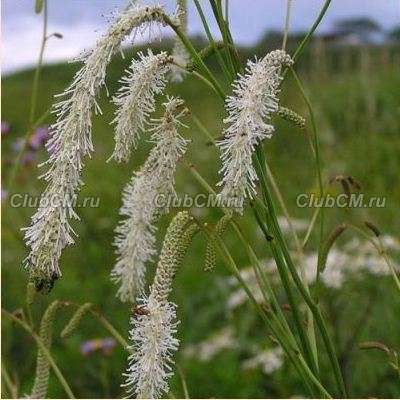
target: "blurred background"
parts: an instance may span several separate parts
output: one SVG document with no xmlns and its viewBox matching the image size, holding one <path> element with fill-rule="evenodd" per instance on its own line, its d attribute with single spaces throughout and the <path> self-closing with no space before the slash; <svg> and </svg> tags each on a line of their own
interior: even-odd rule
<svg viewBox="0 0 400 400">
<path fill-rule="evenodd" d="M 329 209 L 326 213 L 328 231 L 342 221 L 360 222 L 368 218 L 379 226 L 390 257 L 396 266 L 399 261 L 400 186 L 398 182 L 400 167 L 400 7 L 397 0 L 360 0 L 342 1 L 334 0 L 307 50 L 296 67 L 314 107 L 321 144 L 325 183 L 338 175 L 355 177 L 366 197 L 381 196 L 386 198 L 385 207 L 364 209 Z M 176 279 L 173 300 L 178 306 L 180 347 L 176 363 L 185 376 L 190 397 L 277 397 L 304 396 L 307 392 L 220 260 L 213 272 L 203 272 L 205 241 L 197 236 Z M 35 207 L 13 208 L 9 200 L 15 192 L 38 197 L 43 189 L 37 165 L 48 158 L 44 145 L 53 116 L 48 116 L 31 132 L 17 168 L 16 163 L 28 126 L 34 69 L 39 55 L 43 16 L 35 14 L 33 0 L 2 0 L 2 113 L 1 117 L 2 165 L 2 307 L 17 315 L 25 304 L 26 278 L 22 262 L 27 253 L 20 228 L 28 225 Z M 375 340 L 400 352 L 400 301 L 393 282 L 381 259 L 362 238 L 349 233 L 340 239 L 330 260 L 321 291 L 321 302 L 329 321 L 351 397 L 400 397 L 399 381 L 385 354 L 377 350 L 359 350 L 359 342 Z M 33 316 L 37 327 L 47 306 L 56 298 L 77 303 L 92 302 L 126 338 L 131 308 L 115 299 L 116 288 L 108 278 L 114 262 L 113 231 L 119 220 L 120 193 L 133 171 L 141 165 L 150 147 L 144 142 L 127 165 L 105 164 L 113 149 L 113 127 L 108 124 L 113 119 L 114 107 L 103 90 L 99 101 L 104 115 L 94 118 L 93 133 L 95 152 L 84 169 L 81 196 L 100 197 L 99 207 L 78 209 L 82 221 L 72 223 L 79 236 L 75 244 L 64 250 L 61 260 L 63 277 L 48 296 L 36 295 Z M 61 339 L 59 334 L 74 310 L 66 306 L 57 314 L 52 352 L 77 397 L 90 398 L 122 397 L 122 372 L 126 366 L 126 353 L 101 325 L 88 314 L 71 338 Z M 37 116 L 42 115 L 53 103 L 54 95 L 63 91 L 79 68 L 79 63 L 67 63 L 85 49 L 91 48 L 123 1 L 96 1 L 72 0 L 68 2 L 49 0 L 48 32 L 63 35 L 48 40 L 44 55 L 45 65 L 40 76 Z M 306 133 L 276 118 L 276 133 L 266 146 L 267 158 L 293 218 L 298 235 L 303 238 L 314 210 L 295 207 L 297 194 L 317 192 L 315 169 Z M 230 0 L 231 29 L 243 61 L 281 46 L 286 1 L 253 0 L 244 6 L 239 0 Z M 30 392 L 34 376 L 36 349 L 34 342 L 23 330 L 2 318 L 2 366 L 21 396 Z M 216 138 L 222 133 L 223 103 L 199 81 L 189 75 L 182 84 L 169 84 L 167 93 L 183 97 L 191 111 Z M 218 153 L 201 130 L 188 119 L 189 129 L 184 133 L 193 141 L 186 157 L 212 185 L 218 181 Z M 294 0 L 288 49 L 292 53 L 319 12 L 322 0 Z M 238 219 L 269 272 L 283 306 L 286 300 L 275 279 L 271 256 L 249 213 Z M 125 60 L 117 54 L 108 70 L 107 86 L 111 94 L 117 92 L 119 78 L 137 51 L 145 47 L 146 36 L 135 41 L 126 40 Z M 307 110 L 290 76 L 282 89 L 282 102 L 306 117 Z M 254 284 L 246 256 L 229 230 L 224 238 L 249 284 Z M 178 193 L 195 195 L 204 191 L 182 164 L 177 175 Z M 197 49 L 207 45 L 201 23 L 190 0 L 189 32 Z M 156 50 L 172 48 L 168 30 L 152 34 L 151 47 Z M 197 209 L 197 216 L 214 224 L 221 215 L 218 209 Z M 184 396 L 179 373 L 171 379 L 171 398 Z M 313 263 L 318 235 L 313 233 L 306 249 L 306 262 Z M 48 397 L 64 397 L 64 393 L 52 373 Z M 162 218 L 158 234 L 160 247 L 169 217 Z M 320 367 L 329 385 L 331 377 L 323 354 Z M 208 2 L 204 2 L 205 12 L 217 36 Z M 328 189 L 334 195 L 344 190 L 338 183 Z M 217 62 L 210 58 L 210 66 L 220 75 Z M 2 384 L 2 397 L 10 396 L 7 386 Z M 165 1 L 167 9 L 174 10 L 174 1 Z M 150 265 L 149 281 L 154 268 Z"/>
</svg>

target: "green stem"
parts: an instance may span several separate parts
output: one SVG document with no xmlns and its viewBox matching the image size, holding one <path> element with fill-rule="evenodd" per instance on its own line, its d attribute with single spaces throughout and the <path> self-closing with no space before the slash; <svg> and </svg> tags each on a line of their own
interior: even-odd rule
<svg viewBox="0 0 400 400">
<path fill-rule="evenodd" d="M 283 254 L 281 246 L 277 247 L 274 240 L 269 240 L 266 238 L 271 250 L 277 265 L 279 274 L 287 296 L 292 311 L 296 329 L 300 339 L 305 357 L 314 373 L 318 373 L 317 361 L 315 352 L 312 348 L 311 341 L 304 331 L 301 318 L 301 314 L 298 305 L 295 300 L 286 266 L 287 261 Z M 266 163 L 262 164 L 258 163 L 258 169 L 262 177 L 262 182 L 266 180 L 266 173 L 265 169 Z M 270 221 L 270 218 L 267 218 L 267 226 L 269 231 L 274 231 Z M 259 148 L 256 151 L 257 155 L 261 152 Z M 259 158 L 257 156 L 256 161 L 259 162 Z M 280 244 L 278 240 L 278 245 Z"/>
<path fill-rule="evenodd" d="M 225 13 L 224 18 L 226 22 L 228 28 L 229 30 L 229 0 L 225 0 Z"/>
<path fill-rule="evenodd" d="M 286 15 L 285 20 L 285 24 L 283 40 L 282 45 L 282 50 L 286 50 L 287 41 L 288 37 L 289 29 L 290 16 L 291 10 L 292 0 L 287 0 Z"/>
<path fill-rule="evenodd" d="M 43 59 L 47 38 L 48 11 L 47 8 L 47 0 L 44 0 L 43 11 L 43 23 L 42 38 L 38 61 L 33 80 L 29 116 L 28 127 L 24 137 L 22 146 L 17 155 L 12 169 L 7 180 L 7 190 L 10 190 L 18 170 L 23 153 L 25 152 L 29 137 L 33 130 L 35 128 L 47 117 L 51 110 L 47 110 L 34 124 L 34 118 L 35 118 L 37 102 L 39 81 L 41 71 L 43 63 Z"/>
<path fill-rule="evenodd" d="M 302 358 L 301 353 L 297 350 L 297 346 L 294 348 L 287 336 L 287 332 L 283 329 L 273 324 L 272 320 L 258 303 L 251 292 L 247 285 L 244 281 L 229 251 L 226 247 L 222 239 L 218 235 L 214 235 L 199 224 L 199 226 L 207 235 L 213 237 L 219 248 L 222 256 L 224 259 L 226 264 L 242 286 L 254 306 L 258 311 L 262 319 L 273 333 L 285 351 L 291 359 L 296 369 L 300 374 L 302 376 L 306 375 L 322 391 L 326 397 L 331 398 L 328 392 L 324 389 L 308 366 Z"/>
<path fill-rule="evenodd" d="M 302 242 L 302 246 L 303 250 L 304 250 L 307 244 L 313 230 L 314 226 L 319 214 L 321 207 L 317 207 L 312 216 L 311 221 L 307 229 L 306 235 L 305 236 Z"/>
<path fill-rule="evenodd" d="M 218 61 L 226 77 L 227 76 L 233 78 L 232 72 L 228 70 L 219 50 L 217 47 L 212 35 L 208 24 L 200 4 L 199 0 L 194 0 L 195 5 L 199 14 L 205 30 L 208 39 L 213 49 L 216 54 Z"/>
<path fill-rule="evenodd" d="M 375 242 L 370 235 L 369 235 L 360 228 L 357 226 L 352 224 L 348 224 L 348 228 L 349 227 L 359 233 L 364 237 L 374 246 L 378 253 L 383 259 L 387 265 L 393 277 L 397 287 L 400 291 L 400 281 L 396 271 L 391 262 L 389 258 L 381 240 L 379 236 L 377 239 L 379 243 L 379 245 L 375 243 Z"/>
<path fill-rule="evenodd" d="M 270 299 L 272 302 L 274 310 L 278 313 L 276 317 L 275 314 L 271 314 L 276 318 L 281 330 L 280 335 L 287 335 L 292 347 L 293 345 L 297 350 L 297 344 L 294 338 L 291 333 L 290 329 L 285 318 L 282 313 L 278 302 L 272 289 L 268 283 L 266 287 L 270 296 Z M 250 262 L 254 266 L 257 275 L 256 267 L 254 263 L 257 258 L 254 252 L 251 247 L 246 241 L 237 223 L 231 220 L 231 224 L 234 228 L 239 238 L 244 245 L 249 255 Z M 198 172 L 193 165 L 185 164 L 189 170 L 199 183 L 210 193 L 215 194 L 215 192 L 213 189 Z M 254 299 L 255 300 L 250 291 L 245 288 L 245 290 L 251 300 Z M 239 274 L 238 281 L 246 285 Z M 298 370 L 298 366 L 292 358 L 292 361 L 296 369 Z M 313 374 L 311 370 L 306 371 L 306 375 Z M 288 352 L 289 357 L 292 357 L 289 350 L 284 350 Z M 221 209 L 225 212 L 228 210 Z M 314 376 L 313 382 L 316 378 Z M 282 345 L 283 349 L 285 347 Z M 279 338 L 279 334 L 277 337 Z"/>
<path fill-rule="evenodd" d="M 311 38 L 313 34 L 319 25 L 325 14 L 331 2 L 331 0 L 326 0 L 317 18 L 312 26 L 294 53 L 292 58 L 294 62 L 295 63 L 301 55 L 304 50 L 305 46 L 307 45 Z M 286 72 L 285 70 L 284 75 Z"/>
<path fill-rule="evenodd" d="M 277 221 L 273 203 L 270 194 L 267 182 L 264 178 L 263 174 L 260 171 L 260 181 L 264 197 L 268 211 L 268 216 L 271 221 L 271 226 L 273 234 L 276 238 L 292 277 L 301 295 L 313 313 L 314 318 L 320 332 L 332 366 L 338 388 L 343 397 L 347 397 L 342 375 L 335 351 L 333 343 L 328 333 L 325 322 L 323 318 L 320 310 L 311 297 L 307 289 L 304 285 L 293 263 L 278 223 Z M 260 166 L 265 164 L 264 156 L 261 151 L 257 151 L 257 155 Z"/>
<path fill-rule="evenodd" d="M 201 132 L 203 132 L 208 139 L 214 144 L 215 144 L 215 139 L 211 133 L 209 131 L 203 124 L 199 119 L 197 116 L 192 113 L 191 116 L 195 124 Z"/>
<path fill-rule="evenodd" d="M 116 340 L 125 350 L 129 351 L 129 344 L 118 331 L 104 316 L 101 312 L 95 309 L 89 308 L 88 312 L 98 320 L 104 327 Z M 66 302 L 63 304 L 68 305 L 70 305 L 78 308 L 81 306 L 80 305 L 73 302 Z"/>
<path fill-rule="evenodd" d="M 190 73 L 194 76 L 200 80 L 213 90 L 218 96 L 219 94 L 219 93 L 215 87 L 210 81 L 202 75 L 196 71 L 191 71 Z"/>
<path fill-rule="evenodd" d="M 129 344 L 107 319 L 100 313 L 99 312 L 94 310 L 90 310 L 90 312 L 110 333 L 125 350 L 129 351 Z"/>
<path fill-rule="evenodd" d="M 320 198 L 322 199 L 324 195 L 324 191 L 322 179 L 322 168 L 320 154 L 320 150 L 319 139 L 316 126 L 315 118 L 312 106 L 310 101 L 298 76 L 295 71 L 291 68 L 292 73 L 296 83 L 307 106 L 310 118 L 312 129 L 314 145 L 316 166 L 319 191 Z M 319 281 L 319 273 L 321 265 L 321 257 L 323 245 L 324 223 L 324 207 L 321 207 L 320 216 L 320 225 L 319 240 L 318 253 L 317 276 L 317 284 Z"/>
<path fill-rule="evenodd" d="M 179 365 L 177 363 L 176 367 L 181 381 L 183 393 L 185 399 L 189 399 L 190 398 L 188 390 L 187 384 L 184 373 L 183 372 Z"/>
<path fill-rule="evenodd" d="M 277 199 L 281 209 L 287 221 L 289 228 L 294 240 L 299 257 L 303 255 L 302 247 L 298 236 L 294 227 L 287 207 L 284 200 L 281 192 L 277 184 L 274 176 L 267 162 L 266 164 L 266 172 L 272 188 L 275 193 Z"/>
<path fill-rule="evenodd" d="M 41 69 L 42 68 L 44 52 L 47 39 L 47 27 L 48 19 L 47 0 L 44 0 L 43 5 L 43 25 L 41 45 L 40 50 L 38 62 L 33 81 L 32 88 L 31 100 L 29 122 L 29 126 L 32 127 L 34 121 L 36 109 L 38 92 L 38 87 Z"/>
<path fill-rule="evenodd" d="M 16 385 L 14 385 L 9 374 L 4 365 L 2 361 L 1 363 L 1 372 L 2 376 L 10 394 L 11 398 L 14 398 L 12 399 L 18 398 L 18 395 Z M 5 398 L 4 393 L 2 393 L 2 398 Z"/>
<path fill-rule="evenodd" d="M 234 43 L 230 32 L 229 27 L 223 16 L 221 5 L 221 0 L 210 0 L 210 2 L 213 12 L 221 33 L 224 42 L 227 46 L 227 52 L 231 67 L 234 74 L 240 72 L 242 69 Z"/>
<path fill-rule="evenodd" d="M 42 341 L 37 335 L 29 326 L 29 325 L 22 320 L 18 318 L 4 309 L 1 309 L 2 313 L 8 318 L 18 324 L 30 334 L 36 342 L 40 348 L 43 354 L 48 360 L 54 371 L 60 383 L 63 387 L 65 391 L 69 398 L 74 399 L 75 397 L 71 389 L 63 375 L 58 367 L 49 351 Z"/>
<path fill-rule="evenodd" d="M 173 22 L 167 15 L 164 15 L 164 19 L 165 23 L 171 27 L 175 32 L 181 40 L 185 47 L 191 55 L 194 61 L 203 71 L 212 84 L 223 101 L 225 100 L 225 94 L 221 87 L 219 83 L 203 61 L 199 54 L 195 49 L 188 38 L 180 28 L 180 27 Z"/>
</svg>

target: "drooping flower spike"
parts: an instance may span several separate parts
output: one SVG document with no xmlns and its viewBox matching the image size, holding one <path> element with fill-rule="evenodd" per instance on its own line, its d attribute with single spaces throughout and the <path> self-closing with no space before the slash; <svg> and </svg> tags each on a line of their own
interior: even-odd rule
<svg viewBox="0 0 400 400">
<path fill-rule="evenodd" d="M 269 53 L 262 60 L 248 61 L 245 74 L 239 76 L 233 85 L 233 94 L 227 98 L 225 106 L 228 115 L 223 122 L 228 125 L 224 132 L 224 138 L 217 143 L 221 152 L 222 167 L 220 171 L 223 176 L 218 185 L 223 187 L 219 195 L 224 199 L 230 200 L 238 199 L 235 204 L 242 203 L 246 197 L 252 198 L 256 192 L 255 187 L 257 176 L 252 163 L 252 156 L 256 145 L 266 138 L 270 138 L 274 131 L 274 127 L 268 121 L 273 113 L 277 112 L 279 103 L 279 87 L 282 79 L 281 74 L 282 66 L 291 65 L 292 61 L 289 55 L 280 49 Z"/>
<path fill-rule="evenodd" d="M 181 99 L 172 97 L 164 104 L 165 112 L 162 118 L 152 120 L 150 129 L 152 133 L 151 140 L 155 145 L 141 169 L 135 173 L 123 192 L 123 204 L 119 212 L 124 218 L 116 229 L 115 245 L 118 258 L 115 266 L 111 273 L 112 279 L 121 285 L 117 294 L 121 301 L 134 301 L 138 295 L 143 294 L 146 263 L 152 260 L 156 252 L 155 247 L 155 235 L 156 228 L 155 223 L 160 215 L 168 211 L 168 207 L 160 202 L 160 198 L 166 199 L 175 195 L 174 182 L 174 176 L 178 160 L 182 157 L 186 150 L 188 141 L 179 134 L 178 129 L 183 125 L 179 119 L 188 112 Z"/>
<path fill-rule="evenodd" d="M 73 81 L 61 96 L 66 98 L 55 105 L 54 110 L 58 120 L 51 127 L 51 138 L 46 142 L 51 156 L 44 164 L 49 167 L 43 177 L 47 184 L 42 196 L 41 204 L 31 220 L 31 225 L 25 229 L 25 239 L 30 251 L 25 263 L 31 277 L 35 282 L 38 290 L 50 290 L 55 280 L 61 276 L 59 265 L 59 258 L 64 247 L 74 242 L 73 238 L 74 233 L 69 223 L 70 218 L 80 219 L 74 210 L 74 204 L 77 196 L 77 192 L 82 184 L 80 176 L 84 157 L 93 151 L 91 136 L 92 121 L 92 108 L 97 113 L 102 113 L 94 97 L 101 87 L 105 85 L 106 71 L 107 66 L 112 56 L 120 47 L 122 40 L 134 30 L 150 26 L 153 22 L 163 24 L 165 14 L 161 6 L 144 7 L 140 6 L 131 6 L 122 12 L 106 33 L 97 43 L 94 49 L 82 58 L 83 66 L 76 74 Z"/>
<path fill-rule="evenodd" d="M 172 288 L 172 280 L 195 233 L 198 229 L 187 212 L 179 212 L 168 227 L 156 271 L 155 277 L 148 296 L 144 296 L 140 298 L 134 315 L 131 320 L 132 328 L 130 332 L 130 338 L 133 343 L 130 349 L 132 353 L 128 358 L 129 365 L 125 374 L 126 380 L 124 385 L 129 393 L 135 393 L 138 398 L 160 398 L 162 394 L 168 392 L 168 378 L 172 375 L 173 353 L 178 349 L 179 341 L 175 338 L 178 322 L 176 318 L 176 305 L 167 300 Z"/>
<path fill-rule="evenodd" d="M 166 78 L 165 76 L 169 69 L 168 63 L 171 59 L 166 52 L 162 52 L 156 55 L 149 49 L 147 55 L 139 52 L 139 60 L 134 59 L 126 74 L 120 81 L 123 85 L 114 98 L 114 102 L 117 106 L 116 115 L 113 121 L 116 125 L 115 132 L 115 149 L 112 156 L 117 162 L 128 161 L 132 148 L 136 148 L 140 134 L 144 131 L 150 115 L 155 109 L 155 96 L 163 92 L 166 85 Z"/>
</svg>

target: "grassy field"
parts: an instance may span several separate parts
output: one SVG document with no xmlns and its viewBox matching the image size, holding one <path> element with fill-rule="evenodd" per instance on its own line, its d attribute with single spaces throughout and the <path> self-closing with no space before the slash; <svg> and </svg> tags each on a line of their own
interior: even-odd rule
<svg viewBox="0 0 400 400">
<path fill-rule="evenodd" d="M 382 231 L 394 236 L 399 235 L 400 206 L 400 186 L 397 181 L 400 168 L 400 74 L 393 62 L 380 63 L 359 53 L 353 67 L 323 65 L 322 61 L 299 69 L 315 109 L 322 150 L 324 181 L 337 174 L 351 175 L 359 181 L 366 196 L 386 196 L 386 207 L 354 210 L 330 209 L 326 212 L 328 230 L 343 221 L 373 220 Z M 176 279 L 173 300 L 179 307 L 181 349 L 176 362 L 185 375 L 190 396 L 194 398 L 217 397 L 284 397 L 306 393 L 288 362 L 268 376 L 259 368 L 248 370 L 241 367 L 252 352 L 251 348 L 272 346 L 266 330 L 247 303 L 231 311 L 225 306 L 230 290 L 226 280 L 227 272 L 220 259 L 217 269 L 210 273 L 203 272 L 205 245 L 203 238 L 197 237 Z M 100 197 L 99 207 L 78 209 L 82 221 L 73 223 L 79 236 L 75 244 L 64 251 L 61 261 L 63 276 L 49 296 L 38 295 L 33 307 L 34 319 L 37 325 L 44 310 L 55 298 L 78 303 L 93 302 L 126 338 L 131 309 L 115 298 L 116 288 L 108 278 L 115 259 L 112 244 L 113 230 L 119 220 L 120 192 L 132 173 L 143 161 L 149 149 L 144 140 L 128 164 L 105 163 L 113 150 L 113 128 L 109 124 L 115 110 L 103 91 L 99 102 L 104 114 L 94 119 L 93 134 L 95 152 L 84 168 L 82 195 Z M 400 299 L 391 278 L 366 275 L 358 279 L 350 279 L 338 290 L 323 287 L 321 297 L 341 358 L 351 397 L 400 397 L 399 380 L 384 354 L 375 350 L 367 351 L 358 349 L 358 342 L 376 340 L 400 351 Z M 123 394 L 121 374 L 126 365 L 126 353 L 119 345 L 107 357 L 100 352 L 85 357 L 80 351 L 81 344 L 87 340 L 109 336 L 102 326 L 88 315 L 71 338 L 61 340 L 60 333 L 72 312 L 71 307 L 65 307 L 57 314 L 52 352 L 76 395 L 80 397 L 119 397 Z M 305 133 L 276 117 L 276 134 L 263 148 L 293 217 L 310 220 L 313 209 L 295 207 L 298 193 L 311 193 L 317 190 L 313 159 Z M 2 137 L 3 188 L 12 193 L 39 195 L 44 184 L 36 179 L 39 174 L 36 163 L 46 159 L 45 149 L 37 151 L 35 163 L 22 166 L 11 188 L 4 187 L 16 156 L 11 145 L 25 133 L 29 105 L 32 71 L 25 71 L 2 79 L 2 119 L 11 123 L 11 132 Z M 3 219 L 2 234 L 2 307 L 12 312 L 24 306 L 27 279 L 21 264 L 26 252 L 20 229 L 28 224 L 34 208 L 12 208 L 6 198 L 2 203 Z M 34 376 L 36 348 L 32 339 L 18 327 L 2 319 L 2 364 L 18 383 L 20 396 L 30 392 Z M 216 137 L 220 135 L 223 104 L 198 80 L 189 76 L 184 83 L 168 86 L 168 93 L 182 96 L 191 110 Z M 218 152 L 189 118 L 185 135 L 192 140 L 186 160 L 194 164 L 211 185 L 218 181 Z M 52 104 L 54 94 L 61 92 L 70 81 L 77 67 L 74 63 L 45 66 L 40 84 L 39 111 L 43 112 Z M 205 361 L 201 356 L 189 357 L 185 349 L 208 338 L 214 333 L 229 325 L 235 332 L 234 344 Z M 250 212 L 238 219 L 261 257 L 269 257 Z M 286 79 L 282 93 L 282 102 L 306 116 L 306 109 L 292 79 Z M 204 192 L 182 163 L 177 174 L 178 192 L 192 194 Z M 110 65 L 107 86 L 112 94 L 119 88 L 118 80 L 129 61 L 129 56 L 124 60 L 118 58 Z M 229 231 L 224 239 L 239 265 L 245 269 L 249 261 Z M 222 213 L 216 209 L 199 209 L 194 211 L 203 221 L 215 222 Z M 52 373 L 49 391 L 49 397 L 64 397 L 63 390 Z M 183 397 L 179 373 L 172 378 L 170 397 Z M 170 218 L 164 217 L 161 222 L 158 235 L 160 243 Z M 315 248 L 316 238 L 313 234 L 308 248 Z M 322 354 L 321 371 L 328 364 Z M 350 241 L 352 234 L 347 234 L 340 243 Z M 336 194 L 341 187 L 335 186 L 331 191 Z M 280 301 L 287 302 L 281 292 Z"/>
</svg>

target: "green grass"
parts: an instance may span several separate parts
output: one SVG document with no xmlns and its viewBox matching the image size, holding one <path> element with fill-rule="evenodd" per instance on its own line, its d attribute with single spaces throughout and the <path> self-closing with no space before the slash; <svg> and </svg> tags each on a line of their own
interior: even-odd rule
<svg viewBox="0 0 400 400">
<path fill-rule="evenodd" d="M 306 78 L 305 84 L 316 111 L 324 165 L 324 180 L 336 174 L 352 175 L 360 182 L 366 196 L 380 195 L 387 197 L 385 209 L 337 210 L 326 211 L 329 230 L 340 221 L 370 219 L 377 223 L 382 231 L 398 236 L 400 214 L 400 187 L 397 180 L 400 167 L 400 77 L 392 65 L 380 65 L 363 74 L 356 69 L 329 72 L 327 77 L 317 69 L 312 73 L 301 72 Z M 222 352 L 210 362 L 188 359 L 178 352 L 177 362 L 184 371 L 191 397 L 282 397 L 307 394 L 288 363 L 280 370 L 267 377 L 260 370 L 243 371 L 239 365 L 248 355 L 251 344 L 269 344 L 268 333 L 249 305 L 232 314 L 226 310 L 225 303 L 228 289 L 221 278 L 228 274 L 220 260 L 214 273 L 203 273 L 204 239 L 198 236 L 176 278 L 173 299 L 179 306 L 179 335 L 183 346 L 203 340 L 216 330 L 230 324 L 236 327 L 238 337 L 236 349 Z M 61 259 L 62 277 L 48 296 L 38 295 L 34 307 L 34 316 L 37 323 L 48 304 L 56 298 L 79 303 L 93 302 L 126 338 L 130 309 L 115 298 L 116 288 L 108 278 L 115 259 L 112 246 L 113 230 L 119 220 L 120 192 L 132 173 L 143 161 L 149 148 L 144 139 L 128 164 L 105 163 L 113 150 L 113 127 L 109 125 L 114 109 L 102 91 L 100 103 L 105 115 L 94 119 L 93 134 L 95 149 L 92 159 L 86 159 L 81 196 L 100 196 L 99 208 L 78 209 L 82 221 L 72 223 L 79 236 L 75 245 L 66 248 Z M 343 355 L 347 363 L 346 378 L 351 397 L 396 397 L 400 396 L 399 381 L 383 354 L 373 351 L 358 351 L 357 343 L 364 340 L 379 340 L 399 351 L 400 311 L 399 297 L 390 278 L 366 277 L 360 281 L 348 281 L 340 291 L 323 289 L 321 300 L 332 324 L 332 331 L 340 352 L 358 326 L 358 322 L 366 307 L 372 308 L 351 351 Z M 117 397 L 122 395 L 121 374 L 126 365 L 126 353 L 118 346 L 109 358 L 96 354 L 86 358 L 80 354 L 79 347 L 83 341 L 110 335 L 95 321 L 86 316 L 78 331 L 70 339 L 60 340 L 59 333 L 73 311 L 65 308 L 57 318 L 52 352 L 76 395 L 80 397 Z M 310 219 L 313 210 L 297 208 L 295 200 L 299 193 L 316 191 L 315 167 L 304 133 L 276 118 L 277 133 L 265 145 L 265 151 L 293 217 Z M 11 208 L 7 202 L 3 202 L 2 306 L 11 312 L 24 305 L 26 277 L 21 264 L 26 252 L 20 229 L 28 224 L 34 209 Z M 25 71 L 3 79 L 3 118 L 12 124 L 12 132 L 3 138 L 2 154 L 3 178 L 5 183 L 15 156 L 11 149 L 11 143 L 24 134 L 27 121 L 32 71 Z M 2 360 L 11 375 L 18 374 L 21 395 L 29 392 L 32 386 L 36 352 L 35 343 L 21 329 L 2 319 Z M 221 133 L 223 104 L 209 89 L 191 76 L 184 83 L 170 86 L 167 92 L 184 97 L 189 108 L 217 138 Z M 218 154 L 215 148 L 207 145 L 208 140 L 189 119 L 185 134 L 192 142 L 187 157 L 212 185 L 218 181 Z M 59 64 L 43 68 L 38 106 L 41 113 L 52 104 L 54 94 L 61 92 L 69 82 L 77 68 L 76 64 Z M 39 195 L 44 183 L 37 180 L 39 172 L 35 165 L 21 168 L 10 194 L 17 192 Z M 261 258 L 268 254 L 249 212 L 239 219 L 249 240 L 253 243 Z M 289 78 L 282 91 L 282 102 L 306 116 L 306 109 Z M 202 193 L 201 189 L 182 164 L 176 177 L 179 193 Z M 129 55 L 126 60 L 116 59 L 109 68 L 108 87 L 112 94 L 118 89 L 118 80 L 129 61 Z M 249 265 L 245 253 L 237 244 L 235 237 L 228 232 L 225 241 L 241 267 Z M 213 223 L 221 214 L 219 210 L 196 210 L 200 218 Z M 64 397 L 64 392 L 52 373 L 49 392 L 50 397 Z M 184 392 L 176 373 L 171 383 L 171 395 L 182 397 Z M 160 244 L 170 217 L 163 217 L 158 234 Z M 43 149 L 37 155 L 37 161 L 45 161 L 46 155 Z M 326 360 L 322 357 L 322 372 L 328 368 Z M 331 374 L 326 370 L 322 375 L 329 381 Z M 310 246 L 315 248 L 316 239 L 313 235 Z M 286 301 L 281 292 L 279 301 Z"/>
</svg>

